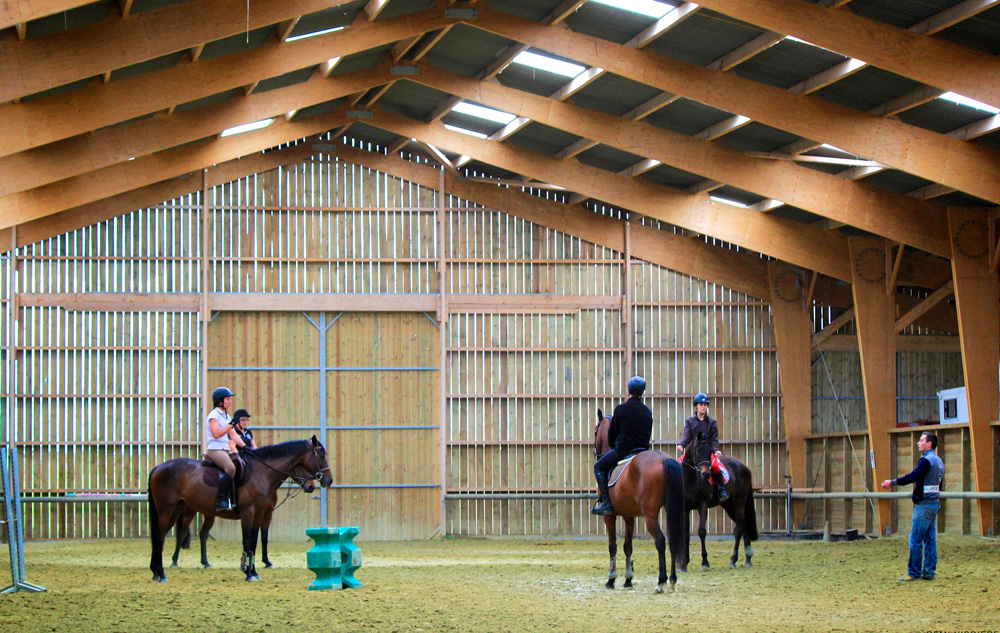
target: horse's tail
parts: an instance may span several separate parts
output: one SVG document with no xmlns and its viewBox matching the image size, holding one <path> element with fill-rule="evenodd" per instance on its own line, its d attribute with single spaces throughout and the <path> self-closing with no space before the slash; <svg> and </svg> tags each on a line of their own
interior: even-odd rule
<svg viewBox="0 0 1000 633">
<path fill-rule="evenodd" d="M 190 549 L 191 539 L 191 531 L 189 527 L 183 527 L 182 531 L 182 524 L 184 520 L 184 516 L 182 513 L 177 519 L 175 527 L 176 534 L 179 547 L 183 549 Z"/>
<path fill-rule="evenodd" d="M 665 502 L 668 543 L 672 557 L 679 554 L 682 546 L 683 521 L 686 513 L 684 492 L 683 473 L 680 463 L 674 459 L 669 457 L 663 460 L 665 475 Z"/>
<path fill-rule="evenodd" d="M 158 543 L 162 543 L 163 537 L 159 532 L 159 517 L 154 498 L 152 483 L 152 479 L 156 469 L 155 467 L 149 474 L 147 482 L 147 503 L 149 519 L 150 535 L 153 545 L 154 551 Z"/>
<path fill-rule="evenodd" d="M 755 507 L 752 483 L 751 484 L 746 499 L 743 524 L 744 532 L 751 542 L 758 540 L 758 532 Z"/>
</svg>

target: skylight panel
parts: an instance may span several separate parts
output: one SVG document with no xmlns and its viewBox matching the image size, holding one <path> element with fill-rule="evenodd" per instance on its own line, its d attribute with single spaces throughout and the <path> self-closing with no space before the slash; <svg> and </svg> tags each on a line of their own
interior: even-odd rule
<svg viewBox="0 0 1000 633">
<path fill-rule="evenodd" d="M 978 101 L 958 94 L 953 92 L 946 92 L 937 98 L 964 106 L 994 114 L 1000 113 L 1000 109 Z"/>
<path fill-rule="evenodd" d="M 589 0 L 592 2 L 609 6 L 659 19 L 674 9 L 675 7 L 664 3 L 653 0 Z"/>
<path fill-rule="evenodd" d="M 221 133 L 220 137 L 225 137 L 256 130 L 264 128 L 270 125 L 275 119 L 270 118 L 242 125 L 241 125 L 226 129 Z"/>
<path fill-rule="evenodd" d="M 526 51 L 521 51 L 511 62 L 516 63 L 558 74 L 573 78 L 585 70 L 583 66 L 537 54 Z"/>
<path fill-rule="evenodd" d="M 456 126 L 448 124 L 444 124 L 445 128 L 453 131 L 465 134 L 476 137 L 482 139 L 488 139 L 487 135 L 477 132 Z"/>
<path fill-rule="evenodd" d="M 711 200 L 721 203 L 741 208 L 747 208 L 748 205 L 732 200 L 724 198 L 717 196 L 709 196 Z"/>
<path fill-rule="evenodd" d="M 495 122 L 505 125 L 514 120 L 516 116 L 512 114 L 463 101 L 455 105 L 452 109 L 452 111 Z"/>
<path fill-rule="evenodd" d="M 343 30 L 346 27 L 340 26 L 331 28 L 286 38 L 284 42 L 291 42 L 309 38 Z"/>
</svg>

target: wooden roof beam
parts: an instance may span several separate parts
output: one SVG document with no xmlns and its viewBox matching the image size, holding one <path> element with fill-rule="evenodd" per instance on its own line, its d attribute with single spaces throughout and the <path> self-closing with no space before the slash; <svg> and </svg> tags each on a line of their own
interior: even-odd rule
<svg viewBox="0 0 1000 633">
<path fill-rule="evenodd" d="M 954 281 L 950 280 L 947 283 L 932 293 L 919 304 L 895 321 L 895 330 L 897 334 L 913 323 L 922 315 L 953 293 L 954 285 Z"/>
<path fill-rule="evenodd" d="M 637 35 L 631 40 L 624 45 L 636 48 L 642 48 L 682 22 L 696 12 L 700 8 L 699 4 L 691 2 L 686 2 L 676 7 L 658 20 L 652 25 Z"/>
<path fill-rule="evenodd" d="M 780 0 L 707 0 L 701 5 L 770 30 L 789 34 L 814 44 L 861 60 L 918 82 L 952 91 L 995 106 L 1000 106 L 1000 67 L 995 56 L 958 45 L 943 39 L 928 37 L 856 15 L 848 10 L 828 9 L 809 2 Z"/>
<path fill-rule="evenodd" d="M 376 20 L 381 13 L 386 7 L 389 4 L 390 0 L 369 0 L 364 8 L 364 12 L 366 15 L 369 22 Z"/>
<path fill-rule="evenodd" d="M 302 0 L 291 3 L 281 0 L 254 0 L 252 11 L 247 15 L 246 0 L 195 0 L 177 5 L 131 15 L 128 19 L 108 20 L 4 47 L 0 51 L 0 102 L 39 92 L 111 70 L 139 63 L 178 51 L 197 48 L 211 41 L 289 20 L 301 15 L 345 3 L 349 0 Z"/>
<path fill-rule="evenodd" d="M 383 64 L 374 72 L 370 70 L 342 75 L 330 80 L 304 83 L 179 113 L 165 117 L 149 118 L 111 127 L 0 158 L 0 173 L 6 174 L 0 181 L 0 196 L 28 190 L 150 154 L 221 133 L 226 128 L 273 117 L 359 92 L 364 92 L 378 85 L 388 77 L 388 64 Z"/>
<path fill-rule="evenodd" d="M 13 26 L 19 23 L 26 23 L 33 20 L 77 8 L 93 2 L 93 0 L 32 0 L 28 2 L 16 0 L 12 0 L 0 3 L 0 30 Z"/>
<path fill-rule="evenodd" d="M 418 144 L 422 146 L 431 156 L 431 157 L 442 165 L 446 171 L 457 178 L 461 178 L 464 176 L 458 170 L 452 162 L 443 152 L 434 145 L 424 142 L 418 141 Z"/>
<path fill-rule="evenodd" d="M 746 156 L 743 152 L 717 144 L 558 101 L 422 65 L 420 73 L 411 80 L 452 94 L 454 99 L 467 99 L 582 136 L 590 142 L 606 144 L 702 175 L 707 178 L 805 209 L 813 213 L 845 222 L 944 257 L 951 254 L 946 239 L 944 214 L 937 204 L 917 204 L 909 198 L 812 170 L 804 170 L 782 161 L 767 161 Z"/>
<path fill-rule="evenodd" d="M 479 8 L 479 19 L 471 25 L 532 46 L 538 46 L 588 65 L 598 66 L 620 75 L 727 111 L 740 113 L 756 121 L 808 138 L 817 138 L 858 155 L 1000 204 L 1000 152 L 887 119 L 744 79 L 730 73 L 721 73 L 563 29 L 553 28 L 485 8 Z"/>
<path fill-rule="evenodd" d="M 438 28 L 446 24 L 445 18 L 435 11 L 381 20 L 287 45 L 272 41 L 259 48 L 201 61 L 196 64 L 178 66 L 98 86 L 90 86 L 74 92 L 71 100 L 62 95 L 39 98 L 29 103 L 0 106 L 0 156 L 49 143 L 229 90 L 330 60 L 330 50 L 337 51 L 342 56 L 393 43 L 403 38 Z M 132 19 L 147 15 L 143 12 Z"/>
</svg>

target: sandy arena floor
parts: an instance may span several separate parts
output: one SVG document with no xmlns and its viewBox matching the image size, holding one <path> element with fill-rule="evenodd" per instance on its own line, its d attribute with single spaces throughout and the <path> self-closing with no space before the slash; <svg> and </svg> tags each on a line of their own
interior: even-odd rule
<svg viewBox="0 0 1000 633">
<path fill-rule="evenodd" d="M 994 540 L 946 535 L 939 540 L 940 567 L 935 582 L 898 583 L 896 579 L 905 572 L 906 541 L 903 537 L 846 543 L 762 541 L 755 544 L 754 568 L 728 569 L 729 541 L 709 542 L 712 571 L 680 574 L 677 593 L 655 595 L 656 555 L 651 540 L 636 542 L 636 587 L 632 591 L 603 589 L 607 573 L 606 540 L 456 538 L 425 542 L 360 542 L 364 563 L 357 575 L 364 587 L 345 591 L 306 591 L 314 576 L 304 565 L 310 543 L 272 544 L 273 570 L 257 567 L 263 581 L 247 584 L 238 569 L 240 545 L 230 542 L 209 542 L 210 570 L 199 569 L 197 550 L 182 551 L 181 568 L 167 570 L 168 584 L 153 583 L 148 568 L 149 546 L 146 540 L 122 540 L 27 543 L 27 581 L 49 587 L 47 593 L 0 595 L 0 632 L 72 631 L 79 632 L 188 631 L 192 632 L 469 631 L 477 632 L 530 631 L 558 632 L 613 631 L 1000 631 L 1000 543 Z M 10 583 L 9 565 L 5 554 L 0 564 L 0 588 Z M 619 551 L 620 570 L 624 570 L 624 555 Z"/>
</svg>

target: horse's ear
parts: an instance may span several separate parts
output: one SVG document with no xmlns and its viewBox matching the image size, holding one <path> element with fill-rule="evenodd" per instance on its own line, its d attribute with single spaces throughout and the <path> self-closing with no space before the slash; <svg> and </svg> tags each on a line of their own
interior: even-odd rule
<svg viewBox="0 0 1000 633">
<path fill-rule="evenodd" d="M 602 411 L 599 407 L 597 411 L 597 416 L 598 422 L 601 422 L 602 421 L 604 416 L 603 415 Z"/>
<path fill-rule="evenodd" d="M 315 448 L 316 447 L 320 445 L 320 444 L 315 434 L 311 437 L 312 444 Z"/>
</svg>

